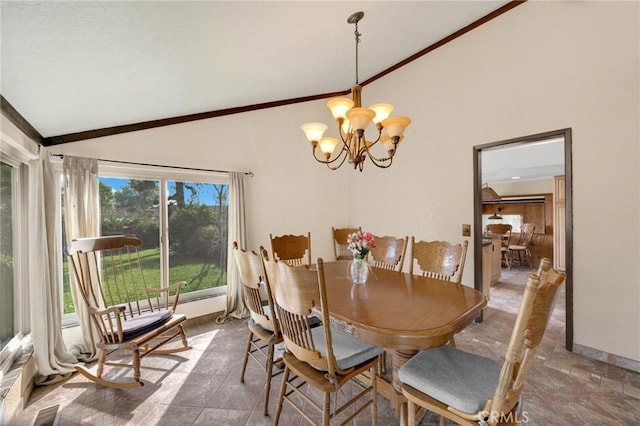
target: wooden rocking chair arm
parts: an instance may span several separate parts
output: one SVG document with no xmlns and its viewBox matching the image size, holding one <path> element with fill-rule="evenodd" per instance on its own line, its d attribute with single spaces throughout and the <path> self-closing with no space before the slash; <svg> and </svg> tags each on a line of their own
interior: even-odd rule
<svg viewBox="0 0 640 426">
<path fill-rule="evenodd" d="M 90 314 L 99 315 L 104 315 L 113 313 L 118 314 L 121 312 L 125 311 L 126 307 L 125 305 L 115 305 L 117 306 L 113 306 L 105 308 L 101 308 L 89 307 L 89 312 Z"/>
</svg>

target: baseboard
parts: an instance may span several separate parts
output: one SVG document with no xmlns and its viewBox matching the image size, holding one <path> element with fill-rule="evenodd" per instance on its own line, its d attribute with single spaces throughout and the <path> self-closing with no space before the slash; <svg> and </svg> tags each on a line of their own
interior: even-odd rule
<svg viewBox="0 0 640 426">
<path fill-rule="evenodd" d="M 573 345 L 573 352 L 594 359 L 626 369 L 640 373 L 640 361 L 635 360 L 612 354 L 596 349 L 575 343 Z"/>
</svg>

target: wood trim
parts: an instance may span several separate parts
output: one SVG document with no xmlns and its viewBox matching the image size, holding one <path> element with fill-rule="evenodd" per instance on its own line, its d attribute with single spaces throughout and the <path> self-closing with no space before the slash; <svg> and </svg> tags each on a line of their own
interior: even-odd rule
<svg viewBox="0 0 640 426">
<path fill-rule="evenodd" d="M 566 299 L 566 322 L 565 345 L 567 350 L 573 352 L 574 330 L 574 324 L 573 320 L 574 316 L 573 301 L 573 236 L 572 181 L 572 129 L 569 128 L 564 130 L 565 178 L 565 225 L 566 231 L 565 235 L 566 255 L 565 263 L 566 269 L 566 287 L 565 291 Z"/>
<path fill-rule="evenodd" d="M 148 121 L 99 129 L 85 131 L 56 136 L 43 138 L 41 143 L 45 146 L 50 146 L 124 133 L 137 131 L 194 121 L 218 117 L 240 113 L 310 101 L 337 96 L 343 96 L 351 92 L 347 89 L 346 91 L 336 92 L 290 99 L 224 109 L 169 118 Z"/>
<path fill-rule="evenodd" d="M 20 114 L 18 112 L 1 94 L 0 96 L 0 110 L 5 117 L 27 136 L 32 139 L 37 143 L 42 144 L 43 139 L 39 132 Z"/>
<path fill-rule="evenodd" d="M 341 91 L 276 101 L 230 108 L 176 117 L 162 119 L 79 132 L 43 138 L 39 138 L 44 146 L 49 146 L 124 133 L 183 123 L 269 108 L 282 106 L 339 96 L 343 96 L 350 93 L 351 89 Z M 361 86 L 368 84 L 446 44 L 489 21 L 526 2 L 526 0 L 515 0 L 510 2 L 461 29 L 398 63 L 386 69 L 363 82 Z"/>
<path fill-rule="evenodd" d="M 510 2 L 459 30 L 405 59 L 373 76 L 361 83 L 362 87 L 398 69 L 419 58 L 444 45 L 452 41 L 495 18 L 522 4 L 528 0 L 516 0 Z"/>
</svg>

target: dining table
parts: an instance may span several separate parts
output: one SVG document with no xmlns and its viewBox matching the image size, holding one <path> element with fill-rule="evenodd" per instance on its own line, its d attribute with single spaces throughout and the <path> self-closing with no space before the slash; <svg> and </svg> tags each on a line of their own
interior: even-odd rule
<svg viewBox="0 0 640 426">
<path fill-rule="evenodd" d="M 389 350 L 392 354 L 392 382 L 382 378 L 378 380 L 378 392 L 388 398 L 400 424 L 407 424 L 407 404 L 402 394 L 402 385 L 397 376 L 398 369 L 420 350 L 444 345 L 451 341 L 453 336 L 472 323 L 488 302 L 483 294 L 468 286 L 422 276 L 372 267 L 366 284 L 353 284 L 348 273 L 349 261 L 324 262 L 324 271 L 329 310 L 332 318 L 362 340 Z"/>
</svg>

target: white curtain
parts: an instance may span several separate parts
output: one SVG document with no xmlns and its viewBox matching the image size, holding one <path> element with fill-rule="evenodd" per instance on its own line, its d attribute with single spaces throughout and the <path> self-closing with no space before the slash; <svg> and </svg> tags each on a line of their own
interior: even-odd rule
<svg viewBox="0 0 640 426">
<path fill-rule="evenodd" d="M 98 161 L 93 159 L 65 156 L 63 163 L 63 174 L 65 194 L 64 201 L 66 241 L 70 243 L 73 239 L 100 236 L 100 207 L 98 173 Z M 72 282 L 71 291 L 82 333 L 82 340 L 71 344 L 70 349 L 78 359 L 85 361 L 92 360 L 96 355 L 96 342 L 99 338 L 90 320 L 86 305 L 74 282 L 74 278 L 71 273 L 69 278 Z"/>
<path fill-rule="evenodd" d="M 60 233 L 60 211 L 59 207 L 60 193 L 60 175 L 54 171 L 50 161 L 49 152 L 43 148 L 40 153 L 40 158 L 29 163 L 29 208 L 28 218 L 29 240 L 29 287 L 31 306 L 30 312 L 31 320 L 31 331 L 38 374 L 36 378 L 36 384 L 51 384 L 66 378 L 75 370 L 74 365 L 78 361 L 67 349 L 62 337 L 61 283 L 60 278 L 62 251 Z"/>
<path fill-rule="evenodd" d="M 231 247 L 232 243 L 237 240 L 239 247 L 246 247 L 246 228 L 244 194 L 244 173 L 234 172 L 229 172 L 229 218 L 228 241 L 229 247 L 228 251 L 227 272 L 227 303 L 226 310 L 223 316 L 217 318 L 217 322 L 223 322 L 235 318 L 244 318 L 248 316 L 249 312 L 244 303 L 242 286 L 240 282 L 237 268 Z"/>
</svg>

